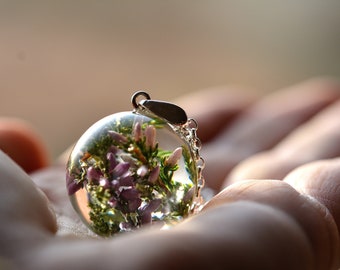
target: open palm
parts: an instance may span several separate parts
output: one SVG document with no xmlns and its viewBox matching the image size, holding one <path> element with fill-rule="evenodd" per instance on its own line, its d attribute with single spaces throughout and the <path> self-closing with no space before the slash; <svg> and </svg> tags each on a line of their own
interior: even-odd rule
<svg viewBox="0 0 340 270">
<path fill-rule="evenodd" d="M 340 86 L 325 80 L 313 80 L 297 86 L 262 97 L 249 96 L 230 89 L 212 89 L 181 98 L 175 102 L 184 108 L 188 114 L 199 121 L 199 134 L 203 141 L 203 155 L 206 160 L 205 178 L 209 189 L 217 194 L 206 205 L 200 214 L 190 218 L 169 230 L 162 231 L 152 228 L 147 228 L 131 233 L 122 234 L 109 239 L 100 238 L 91 232 L 80 220 L 70 204 L 65 187 L 65 155 L 54 165 L 27 175 L 4 154 L 0 151 L 0 242 L 0 266 L 27 269 L 245 269 L 335 269 L 339 268 L 340 188 L 340 151 L 339 140 Z"/>
</svg>

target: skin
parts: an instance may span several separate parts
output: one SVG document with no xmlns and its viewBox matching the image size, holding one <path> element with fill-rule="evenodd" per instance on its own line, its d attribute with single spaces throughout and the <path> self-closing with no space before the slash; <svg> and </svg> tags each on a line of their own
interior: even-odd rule
<svg viewBox="0 0 340 270">
<path fill-rule="evenodd" d="M 8 155 L 27 172 L 29 173 L 42 168 L 48 166 L 50 162 L 48 153 L 45 145 L 40 137 L 34 129 L 30 124 L 22 120 L 16 118 L 4 117 L 0 117 L 0 149 Z"/>
<path fill-rule="evenodd" d="M 315 79 L 286 90 L 284 89 L 262 97 L 239 96 L 239 101 L 231 104 L 218 101 L 218 96 L 203 92 L 181 99 L 181 106 L 190 108 L 188 102 L 200 103 L 203 97 L 205 104 L 215 104 L 211 107 L 204 106 L 193 114 L 200 125 L 201 134 L 204 139 L 203 153 L 207 164 L 205 175 L 207 185 L 214 188 L 217 193 L 203 208 L 201 212 L 168 230 L 160 230 L 156 228 L 146 228 L 131 234 L 125 234 L 109 239 L 101 239 L 90 232 L 79 220 L 68 200 L 65 188 L 65 154 L 53 165 L 27 174 L 6 155 L 0 151 L 0 268 L 19 269 L 141 269 L 322 269 L 338 269 L 340 265 L 340 243 L 339 238 L 340 218 L 340 159 L 337 150 L 336 129 L 339 113 L 334 107 L 337 103 L 340 86 L 335 82 L 324 79 Z M 270 162 L 264 163 L 260 153 L 271 153 Z M 230 93 L 227 88 L 218 90 L 227 100 Z M 277 181 L 268 172 L 281 176 Z M 284 159 L 277 152 L 288 153 Z M 329 128 L 319 128 L 329 122 Z M 259 170 L 265 177 L 257 177 Z M 211 121 L 206 120 L 207 115 L 211 116 Z M 222 130 L 221 119 L 225 119 Z M 252 166 L 247 162 L 252 158 Z M 218 164 L 210 164 L 218 159 Z M 260 169 L 256 172 L 256 163 Z M 222 115 L 215 121 L 215 116 Z"/>
<path fill-rule="evenodd" d="M 207 165 L 204 172 L 210 177 L 209 186 L 217 191 L 223 186 L 223 181 L 238 164 L 257 153 L 260 153 L 266 150 L 270 150 L 294 130 L 302 125 L 333 102 L 339 99 L 340 92 L 338 83 L 327 79 L 312 79 L 280 91 L 276 91 L 253 101 L 250 105 L 242 108 L 235 121 L 233 121 L 221 132 L 217 134 L 215 140 L 206 143 L 203 150 L 203 155 L 206 157 Z M 219 99 L 219 96 L 213 96 L 208 104 L 220 104 L 213 99 Z M 268 161 L 273 162 L 269 157 Z"/>
</svg>

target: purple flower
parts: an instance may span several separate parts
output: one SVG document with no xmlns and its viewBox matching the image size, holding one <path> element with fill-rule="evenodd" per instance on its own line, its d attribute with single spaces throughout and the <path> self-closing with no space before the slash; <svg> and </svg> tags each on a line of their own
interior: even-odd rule
<svg viewBox="0 0 340 270">
<path fill-rule="evenodd" d="M 151 183 L 155 183 L 158 179 L 160 172 L 160 167 L 158 164 L 150 173 L 148 181 Z"/>
<path fill-rule="evenodd" d="M 129 212 L 133 212 L 137 210 L 141 204 L 142 200 L 140 199 L 140 195 L 139 191 L 134 188 L 130 188 L 128 189 L 123 189 L 120 194 L 120 198 L 125 201 L 127 202 Z"/>
<path fill-rule="evenodd" d="M 115 156 L 117 154 L 119 149 L 117 147 L 113 145 L 112 144 L 109 148 L 108 153 L 110 152 L 114 154 Z"/>
<path fill-rule="evenodd" d="M 178 162 L 182 155 L 182 149 L 183 148 L 179 147 L 175 149 L 170 156 L 166 159 L 165 164 L 166 165 L 171 167 L 175 166 Z"/>
<path fill-rule="evenodd" d="M 112 175 L 114 179 L 124 176 L 128 171 L 130 167 L 130 164 L 126 162 L 120 162 L 122 163 L 118 163 L 115 167 L 112 172 Z"/>
<path fill-rule="evenodd" d="M 123 160 L 122 161 L 129 163 L 131 166 L 135 166 L 136 164 L 136 163 L 135 159 L 132 158 L 130 154 L 123 153 L 119 155 L 121 156 L 119 157 Z"/>
<path fill-rule="evenodd" d="M 113 180 L 111 183 L 111 184 L 115 191 L 116 190 L 117 192 L 118 188 L 119 190 L 120 184 L 118 180 Z"/>
<path fill-rule="evenodd" d="M 161 199 L 155 199 L 151 201 L 141 209 L 142 214 L 141 215 L 141 220 L 142 224 L 150 224 L 152 221 L 152 212 L 156 211 L 159 207 L 161 204 Z"/>
<path fill-rule="evenodd" d="M 134 185 L 133 178 L 132 176 L 127 176 L 120 178 L 119 183 L 120 186 L 132 186 Z"/>
<path fill-rule="evenodd" d="M 138 122 L 137 122 L 134 127 L 133 132 L 134 140 L 137 142 L 141 139 L 142 135 L 142 128 L 140 123 Z"/>
<path fill-rule="evenodd" d="M 142 200 L 139 198 L 135 198 L 137 199 L 129 200 L 128 203 L 128 208 L 130 212 L 134 212 L 138 209 L 141 204 Z"/>
<path fill-rule="evenodd" d="M 137 174 L 141 177 L 144 177 L 148 171 L 148 168 L 144 165 L 140 166 L 137 170 Z"/>
<path fill-rule="evenodd" d="M 92 166 L 90 166 L 87 171 L 87 176 L 86 176 L 90 183 L 91 182 L 97 182 L 101 179 L 99 178 L 102 177 L 102 173 L 98 170 L 96 169 Z"/>
<path fill-rule="evenodd" d="M 155 147 L 156 143 L 156 130 L 154 126 L 148 125 L 145 130 L 146 144 L 147 147 L 153 149 Z"/>
<path fill-rule="evenodd" d="M 108 179 L 103 177 L 101 177 L 99 181 L 100 186 L 101 186 L 106 189 L 110 187 L 110 183 Z"/>
<path fill-rule="evenodd" d="M 112 172 L 117 165 L 117 161 L 114 153 L 110 152 L 108 152 L 106 156 L 107 159 L 109 163 L 109 172 Z"/>
<path fill-rule="evenodd" d="M 184 196 L 183 198 L 183 202 L 187 203 L 191 202 L 194 196 L 195 188 L 196 187 L 191 187 Z"/>
<path fill-rule="evenodd" d="M 119 133 L 111 130 L 109 131 L 108 132 L 112 139 L 119 143 L 125 143 L 129 140 L 126 137 Z"/>
<path fill-rule="evenodd" d="M 127 189 L 123 189 L 121 192 L 120 197 L 125 200 L 133 200 L 140 197 L 139 191 L 137 189 L 133 188 L 129 188 Z"/>
<path fill-rule="evenodd" d="M 77 191 L 83 187 L 83 184 L 81 183 L 77 183 L 75 180 L 74 176 L 67 173 L 66 178 L 66 182 L 68 193 L 70 196 L 77 192 Z"/>
<path fill-rule="evenodd" d="M 144 205 L 142 209 L 140 209 L 144 212 L 153 212 L 158 209 L 161 204 L 162 200 L 160 199 L 155 199 L 151 200 L 148 204 Z"/>
</svg>

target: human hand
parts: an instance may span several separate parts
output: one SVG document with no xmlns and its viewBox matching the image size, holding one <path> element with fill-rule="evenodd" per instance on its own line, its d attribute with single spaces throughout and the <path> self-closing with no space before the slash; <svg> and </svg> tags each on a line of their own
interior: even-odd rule
<svg viewBox="0 0 340 270">
<path fill-rule="evenodd" d="M 335 128 L 337 121 L 335 108 L 339 108 L 337 86 L 324 82 L 314 81 L 290 91 L 286 90 L 263 98 L 236 96 L 227 91 L 218 91 L 215 96 L 211 91 L 192 95 L 177 102 L 191 115 L 198 120 L 200 136 L 204 142 L 203 152 L 207 165 L 205 174 L 207 185 L 218 191 L 223 185 L 229 186 L 208 202 L 201 213 L 165 232 L 149 228 L 103 240 L 92 234 L 78 219 L 68 200 L 64 181 L 65 161 L 59 161 L 61 165 L 54 165 L 27 176 L 4 155 L 0 153 L 0 224 L 1 254 L 4 264 L 27 269 L 91 269 L 95 268 L 108 269 L 254 269 L 337 269 L 339 265 L 339 237 L 340 211 L 339 207 L 340 159 L 321 161 L 303 166 L 288 174 L 296 167 L 310 161 L 338 156 L 337 133 Z M 261 159 L 251 158 L 251 164 L 245 159 L 265 150 L 275 154 L 280 144 L 287 152 L 304 147 L 306 137 L 298 136 L 315 121 L 325 128 L 329 124 L 327 137 L 322 129 L 314 126 L 312 134 L 315 142 L 300 156 L 298 151 L 284 159 L 277 154 L 270 156 L 271 163 L 266 163 L 262 166 L 265 170 L 256 171 L 256 162 L 263 164 Z M 268 173 L 276 173 L 285 181 L 267 180 L 239 180 L 259 177 L 259 172 L 265 172 L 261 179 L 276 179 Z M 42 194 L 30 179 L 47 195 Z M 327 142 L 333 147 L 324 148 Z M 53 207 L 54 213 L 49 210 L 49 204 Z M 273 169 L 271 164 L 281 164 Z M 191 108 L 200 108 L 196 113 Z M 230 182 L 237 182 L 229 187 Z M 203 101 L 203 107 L 198 104 Z"/>
</svg>

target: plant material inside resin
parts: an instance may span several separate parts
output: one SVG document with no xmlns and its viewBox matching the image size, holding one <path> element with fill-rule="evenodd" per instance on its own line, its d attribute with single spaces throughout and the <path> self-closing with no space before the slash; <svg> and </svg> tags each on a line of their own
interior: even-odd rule
<svg viewBox="0 0 340 270">
<path fill-rule="evenodd" d="M 103 236 L 108 236 L 125 231 L 130 231 L 148 224 L 171 225 L 189 215 L 192 210 L 193 201 L 197 193 L 197 185 L 196 166 L 186 141 L 177 134 L 164 121 L 132 113 L 118 113 L 103 119 L 90 128 L 78 142 L 71 154 L 67 169 L 67 186 L 69 195 L 74 206 L 83 219 L 92 230 Z"/>
</svg>

